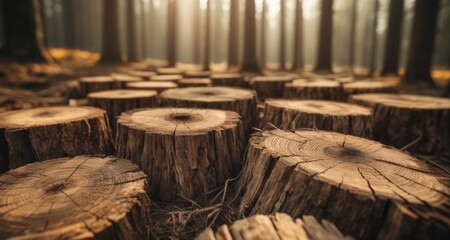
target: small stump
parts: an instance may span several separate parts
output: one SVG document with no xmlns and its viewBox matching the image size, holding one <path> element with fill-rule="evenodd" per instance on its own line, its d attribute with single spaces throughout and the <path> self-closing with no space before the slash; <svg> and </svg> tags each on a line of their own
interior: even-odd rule
<svg viewBox="0 0 450 240">
<path fill-rule="evenodd" d="M 308 240 L 324 240 L 328 239 L 341 240 L 351 240 L 352 238 L 344 235 L 338 230 L 334 224 L 326 220 L 318 221 L 312 216 L 304 216 L 302 218 L 292 219 L 289 215 L 282 213 L 276 213 L 273 215 L 257 215 L 234 222 L 232 226 L 223 225 L 215 232 L 210 228 L 201 233 L 195 240 L 218 240 L 222 239 L 233 240 L 244 240 L 267 239 L 276 239 L 285 240 L 289 239 Z"/>
<path fill-rule="evenodd" d="M 391 82 L 385 81 L 365 80 L 363 81 L 357 81 L 343 84 L 343 87 L 344 99 L 347 100 L 349 96 L 354 94 L 373 93 L 397 93 L 398 91 L 398 85 Z"/>
<path fill-rule="evenodd" d="M 281 130 L 261 132 L 251 138 L 246 155 L 246 163 L 237 186 L 241 193 L 242 199 L 239 209 L 239 214 L 263 214 L 277 212 L 284 212 L 294 217 L 310 214 L 319 219 L 326 219 L 332 222 L 345 233 L 361 239 L 377 238 L 376 236 L 384 236 L 378 239 L 448 239 L 450 232 L 449 188 L 441 183 L 434 170 L 420 160 L 398 150 L 367 139 L 327 131 L 301 131 L 289 132 Z"/>
<path fill-rule="evenodd" d="M 158 92 L 159 93 L 166 90 L 171 89 L 177 88 L 179 86 L 175 83 L 171 82 L 162 82 L 144 81 L 146 82 L 142 82 L 128 83 L 126 86 L 127 89 L 142 90 L 153 90 Z"/>
<path fill-rule="evenodd" d="M 179 81 L 178 80 L 178 85 L 180 88 L 183 87 L 207 87 L 212 85 L 212 83 L 210 79 L 208 78 L 191 78 L 187 79 L 183 79 Z"/>
<path fill-rule="evenodd" d="M 440 98 L 416 95 L 396 94 L 362 94 L 350 96 L 350 101 L 359 104 L 373 108 L 374 121 L 373 126 L 374 134 L 374 138 L 384 143 L 400 148 L 407 146 L 408 151 L 427 153 L 428 154 L 450 153 L 450 100 L 445 98 Z"/>
<path fill-rule="evenodd" d="M 372 114 L 370 108 L 368 108 L 352 104 L 329 101 L 311 100 L 293 100 L 271 99 L 266 101 L 264 116 L 259 127 L 264 128 L 268 123 L 272 124 L 278 128 L 288 130 L 295 130 L 303 128 L 314 128 L 322 130 L 328 130 L 367 138 L 371 138 L 372 134 Z"/>
<path fill-rule="evenodd" d="M 115 82 L 116 89 L 122 89 L 126 88 L 126 84 L 134 82 L 143 82 L 144 80 L 144 79 L 140 77 L 130 76 L 129 75 L 113 73 L 111 75 L 113 78 Z"/>
<path fill-rule="evenodd" d="M 258 100 L 263 101 L 268 98 L 279 98 L 283 97 L 284 89 L 285 84 L 288 83 L 292 82 L 292 78 L 291 77 L 281 76 L 258 76 L 260 77 L 255 77 L 251 79 L 250 84 L 255 91 L 257 92 Z"/>
<path fill-rule="evenodd" d="M 86 97 L 89 93 L 94 92 L 110 90 L 117 88 L 114 79 L 110 76 L 95 76 L 93 77 L 83 77 L 79 79 L 80 92 L 81 92 L 82 97 Z"/>
<path fill-rule="evenodd" d="M 145 174 L 139 170 L 137 166 L 126 160 L 109 157 L 80 156 L 73 158 L 64 158 L 31 164 L 11 171 L 0 176 L 0 234 L 3 238 L 34 239 L 146 239 L 146 228 L 149 223 L 149 200 L 145 190 L 147 186 Z"/>
<path fill-rule="evenodd" d="M 211 74 L 210 78 L 212 82 L 213 86 L 224 86 L 241 87 L 245 87 L 246 85 L 244 80 L 242 74 L 238 73 L 222 73 L 218 74 Z"/>
<path fill-rule="evenodd" d="M 163 67 L 162 68 L 158 68 L 156 69 L 156 73 L 159 75 L 183 75 L 185 71 L 180 69 L 175 68 Z"/>
<path fill-rule="evenodd" d="M 312 81 L 304 80 L 295 80 L 291 83 L 286 83 L 284 93 L 284 98 L 293 99 L 304 99 L 327 100 L 343 100 L 343 97 L 341 88 L 341 84 L 337 82 L 328 80 L 316 80 Z"/>
<path fill-rule="evenodd" d="M 131 76 L 139 77 L 145 80 L 150 80 L 150 78 L 156 75 L 156 73 L 152 71 L 129 71 L 125 73 Z"/>
<path fill-rule="evenodd" d="M 116 124 L 117 122 L 116 118 L 123 112 L 138 108 L 142 108 L 155 107 L 159 106 L 159 104 L 156 91 L 147 90 L 112 90 L 110 91 L 104 91 L 100 92 L 92 93 L 88 95 L 88 99 L 89 105 L 100 108 L 106 110 L 107 115 L 110 122 L 110 126 L 113 131 L 115 137 Z"/>
<path fill-rule="evenodd" d="M 40 161 L 62 157 L 86 154 L 109 154 L 113 152 L 107 117 L 104 110 L 90 107 L 44 107 L 31 109 L 14 111 L 7 112 L 0 114 L 0 167 L 4 170 L 16 168 L 32 162 Z"/>
<path fill-rule="evenodd" d="M 234 88 L 220 87 L 193 87 L 188 88 L 168 90 L 160 94 L 161 106 L 168 107 L 180 107 L 203 108 L 218 109 L 234 111 L 241 115 L 243 122 L 247 129 L 256 126 L 258 119 L 258 115 L 256 103 L 256 98 L 254 92 L 247 90 Z"/>
<path fill-rule="evenodd" d="M 150 78 L 151 81 L 160 82 L 171 82 L 176 83 L 182 79 L 183 79 L 183 76 L 181 75 L 156 75 Z"/>
<path fill-rule="evenodd" d="M 204 202 L 207 193 L 223 185 L 227 179 L 234 177 L 241 170 L 244 139 L 244 130 L 238 114 L 233 112 L 207 109 L 171 108 L 157 108 L 153 109 L 132 111 L 121 114 L 118 121 L 117 155 L 134 161 L 147 173 L 150 186 L 150 195 L 162 201 L 173 201 L 180 195 L 197 201 Z"/>
<path fill-rule="evenodd" d="M 184 78 L 209 78 L 211 74 L 211 72 L 209 71 L 186 71 L 184 74 Z"/>
</svg>

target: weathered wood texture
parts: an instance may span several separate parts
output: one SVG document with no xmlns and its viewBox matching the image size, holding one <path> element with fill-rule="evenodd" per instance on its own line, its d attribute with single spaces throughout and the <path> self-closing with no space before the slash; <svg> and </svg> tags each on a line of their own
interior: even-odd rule
<svg viewBox="0 0 450 240">
<path fill-rule="evenodd" d="M 340 101 L 343 100 L 342 91 L 340 83 L 329 80 L 305 80 L 301 79 L 299 80 L 295 80 L 291 83 L 286 83 L 284 93 L 284 98 L 293 99 L 305 99 L 328 100 L 336 100 Z"/>
<path fill-rule="evenodd" d="M 212 83 L 210 79 L 208 78 L 191 78 L 187 79 L 183 79 L 179 81 L 178 80 L 178 85 L 180 88 L 183 87 L 207 87 L 212 86 Z"/>
<path fill-rule="evenodd" d="M 123 112 L 138 108 L 144 108 L 155 107 L 159 106 L 159 104 L 156 91 L 146 90 L 113 90 L 109 91 L 105 91 L 88 94 L 88 105 L 96 107 L 106 110 L 109 119 L 110 127 L 113 131 L 113 136 L 115 136 L 117 120 L 116 118 Z"/>
<path fill-rule="evenodd" d="M 349 101 L 373 108 L 374 121 L 373 126 L 374 138 L 384 143 L 395 147 L 402 148 L 409 145 L 408 151 L 426 153 L 431 154 L 450 153 L 450 99 L 414 95 L 398 94 L 362 94 L 351 96 Z"/>
<path fill-rule="evenodd" d="M 255 77 L 250 80 L 250 84 L 253 89 L 257 92 L 257 96 L 260 101 L 263 101 L 268 98 L 279 98 L 283 97 L 284 89 L 285 84 L 288 83 L 292 82 L 293 79 L 291 77 L 279 76 L 258 76 L 260 77 Z"/>
<path fill-rule="evenodd" d="M 177 88 L 179 86 L 175 83 L 171 82 L 164 82 L 151 81 L 147 81 L 143 82 L 137 82 L 125 84 L 127 89 L 142 90 L 153 90 L 158 92 L 159 93 L 166 90 L 171 89 Z"/>
<path fill-rule="evenodd" d="M 149 223 L 149 199 L 146 193 L 147 184 L 145 174 L 139 170 L 137 166 L 127 160 L 110 157 L 80 156 L 73 158 L 64 158 L 35 163 L 13 170 L 0 176 L 0 234 L 1 238 L 34 239 L 146 239 L 146 228 Z"/>
<path fill-rule="evenodd" d="M 113 152 L 107 117 L 105 111 L 96 108 L 88 107 L 44 107 L 31 109 L 6 112 L 0 115 L 0 166 L 3 171 L 19 167 L 32 162 L 41 161 L 55 158 L 80 155 L 85 154 L 109 154 Z"/>
<path fill-rule="evenodd" d="M 253 91 L 241 89 L 224 87 L 192 87 L 188 88 L 168 90 L 160 94 L 161 106 L 166 107 L 182 107 L 201 108 L 218 109 L 234 111 L 240 114 L 243 122 L 247 129 L 256 126 L 258 121 L 257 102 L 255 94 Z"/>
<path fill-rule="evenodd" d="M 135 82 L 141 82 L 145 80 L 141 77 L 132 76 L 123 74 L 114 73 L 110 76 L 114 79 L 115 85 L 115 89 L 122 89 L 126 88 L 126 84 L 128 83 Z"/>
<path fill-rule="evenodd" d="M 373 93 L 397 93 L 398 91 L 398 85 L 394 83 L 386 81 L 364 80 L 362 81 L 357 81 L 343 84 L 343 88 L 344 100 L 347 100 L 349 96 L 354 94 Z"/>
<path fill-rule="evenodd" d="M 147 173 L 150 186 L 150 195 L 162 201 L 173 201 L 179 195 L 205 203 L 206 193 L 224 184 L 227 179 L 236 176 L 242 166 L 242 156 L 244 145 L 244 130 L 239 115 L 235 112 L 207 109 L 173 108 L 156 108 L 152 109 L 130 111 L 122 114 L 118 120 L 117 155 L 132 160 L 137 164 Z"/>
<path fill-rule="evenodd" d="M 82 97 L 86 97 L 88 93 L 94 92 L 110 90 L 117 88 L 114 79 L 110 76 L 96 76 L 94 77 L 84 77 L 79 79 L 79 84 Z"/>
<path fill-rule="evenodd" d="M 150 79 L 151 81 L 160 82 L 171 82 L 176 83 L 180 80 L 183 79 L 183 76 L 179 74 L 175 74 L 177 75 L 156 75 L 151 77 Z"/>
<path fill-rule="evenodd" d="M 280 129 L 293 130 L 304 128 L 314 128 L 322 130 L 328 130 L 367 138 L 371 138 L 372 134 L 372 118 L 371 109 L 353 104 L 343 103 L 331 101 L 309 100 L 295 100 L 273 99 L 267 100 L 263 119 L 259 128 L 264 129 L 269 123 Z"/>
<path fill-rule="evenodd" d="M 211 72 L 209 71 L 186 71 L 184 74 L 184 78 L 209 78 L 211 74 Z"/>
<path fill-rule="evenodd" d="M 163 68 L 158 68 L 156 69 L 156 73 L 159 75 L 183 75 L 185 71 L 180 69 L 167 67 L 161 67 Z"/>
<path fill-rule="evenodd" d="M 338 240 L 350 240 L 354 238 L 345 236 L 337 229 L 335 225 L 326 220 L 318 221 L 312 216 L 303 216 L 302 218 L 292 219 L 289 215 L 282 213 L 276 213 L 272 215 L 257 215 L 234 222 L 231 226 L 223 225 L 218 228 L 215 233 L 210 227 L 200 234 L 195 240 L 250 240 L 263 239 L 294 240 L 327 240 L 331 239 Z"/>
<path fill-rule="evenodd" d="M 450 235 L 450 189 L 441 183 L 434 170 L 423 162 L 405 153 L 377 142 L 353 136 L 332 132 L 307 130 L 291 132 L 279 130 L 258 133 L 252 137 L 246 152 L 246 163 L 237 186 L 242 199 L 238 212 L 243 215 L 266 214 L 278 212 L 284 212 L 294 217 L 305 215 L 312 215 L 319 219 L 326 219 L 332 222 L 344 233 L 362 239 L 373 239 L 378 236 L 382 239 L 448 239 Z"/>
<path fill-rule="evenodd" d="M 212 82 L 213 86 L 222 86 L 241 87 L 246 87 L 246 82 L 245 82 L 242 74 L 238 73 L 222 73 L 218 74 L 211 74 L 210 78 Z"/>
</svg>

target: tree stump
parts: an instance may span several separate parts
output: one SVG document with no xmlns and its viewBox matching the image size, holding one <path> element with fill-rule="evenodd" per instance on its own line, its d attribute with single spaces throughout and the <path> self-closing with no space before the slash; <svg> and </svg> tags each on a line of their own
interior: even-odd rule
<svg viewBox="0 0 450 240">
<path fill-rule="evenodd" d="M 242 167 L 242 156 L 244 145 L 244 130 L 239 115 L 235 112 L 207 109 L 175 108 L 158 108 L 152 109 L 130 111 L 122 114 L 118 120 L 118 130 L 117 155 L 131 160 L 140 166 L 147 175 L 150 186 L 150 195 L 162 201 L 174 201 L 179 195 L 205 203 L 206 193 L 224 184 L 226 180 L 236 176 Z"/>
<path fill-rule="evenodd" d="M 270 123 L 278 128 L 292 131 L 303 128 L 311 128 L 334 131 L 346 134 L 368 138 L 372 138 L 372 116 L 371 109 L 364 107 L 352 104 L 329 101 L 311 100 L 295 100 L 271 99 L 266 101 L 266 106 L 264 114 L 260 127 L 262 129 Z"/>
<path fill-rule="evenodd" d="M 408 151 L 425 153 L 430 154 L 450 153 L 450 100 L 445 98 L 440 98 L 416 95 L 396 94 L 361 94 L 357 95 L 352 95 L 349 100 L 355 103 L 373 108 L 374 123 L 373 121 L 374 138 L 386 144 L 399 148 L 407 147 Z"/>
<path fill-rule="evenodd" d="M 129 75 L 113 73 L 111 75 L 115 82 L 116 89 L 122 89 L 126 88 L 126 84 L 133 82 L 143 82 L 144 80 L 144 79 L 140 77 L 130 76 Z"/>
<path fill-rule="evenodd" d="M 239 209 L 239 214 L 262 214 L 278 212 L 284 212 L 294 217 L 305 215 L 312 215 L 319 219 L 326 219 L 334 223 L 344 233 L 362 239 L 374 239 L 377 235 L 390 237 L 381 239 L 447 239 L 450 235 L 450 189 L 441 183 L 434 170 L 421 161 L 396 149 L 377 142 L 353 136 L 332 132 L 310 130 L 290 132 L 279 130 L 258 133 L 251 138 L 247 149 L 245 166 L 237 186 L 242 197 Z"/>
<path fill-rule="evenodd" d="M 116 130 L 116 126 L 117 122 L 116 118 L 123 112 L 138 108 L 144 108 L 155 107 L 159 106 L 159 104 L 156 91 L 146 90 L 113 90 L 109 91 L 104 91 L 100 92 L 92 93 L 88 95 L 88 99 L 89 105 L 100 108 L 106 110 L 108 117 L 111 129 L 113 130 L 113 136 L 115 136 Z"/>
<path fill-rule="evenodd" d="M 255 77 L 251 79 L 250 84 L 252 87 L 257 92 L 258 100 L 263 101 L 268 98 L 280 98 L 283 96 L 285 83 L 291 83 L 293 79 L 291 77 L 275 76 L 258 76 L 260 77 Z"/>
<path fill-rule="evenodd" d="M 238 73 L 220 73 L 216 74 L 211 74 L 210 78 L 212 82 L 213 86 L 222 86 L 241 87 L 245 87 L 246 85 L 244 80 L 242 74 Z"/>
<path fill-rule="evenodd" d="M 144 81 L 146 82 L 142 82 L 128 83 L 126 86 L 127 89 L 142 90 L 153 90 L 158 92 L 159 93 L 166 90 L 171 89 L 177 88 L 179 86 L 175 83 L 171 82 L 162 82 Z"/>
<path fill-rule="evenodd" d="M 255 93 L 252 91 L 242 89 L 223 87 L 192 87 L 188 88 L 174 89 L 165 91 L 160 94 L 161 106 L 166 107 L 186 107 L 197 108 L 218 109 L 234 111 L 240 114 L 243 122 L 247 129 L 257 126 L 258 118 L 257 103 Z"/>
<path fill-rule="evenodd" d="M 156 73 L 159 75 L 183 75 L 185 71 L 180 69 L 175 68 L 163 67 L 162 68 L 158 68 L 156 69 Z"/>
<path fill-rule="evenodd" d="M 80 156 L 73 158 L 61 158 L 27 165 L 9 172 L 0 176 L 0 234 L 1 238 L 36 239 L 146 239 L 146 228 L 149 223 L 149 201 L 146 191 L 147 186 L 145 174 L 139 170 L 137 166 L 127 160 L 110 157 Z"/>
<path fill-rule="evenodd" d="M 179 81 L 178 82 L 178 86 L 181 87 L 207 87 L 212 85 L 212 83 L 210 79 L 208 78 L 190 78 L 188 79 L 183 79 Z"/>
<path fill-rule="evenodd" d="M 383 81 L 368 80 L 364 80 L 362 81 L 357 81 L 343 84 L 343 87 L 344 99 L 347 100 L 349 96 L 354 94 L 373 93 L 397 93 L 398 91 L 398 85 L 391 82 Z"/>
<path fill-rule="evenodd" d="M 284 93 L 284 98 L 293 99 L 304 99 L 327 100 L 343 100 L 343 97 L 341 88 L 340 83 L 334 81 L 326 80 L 316 80 L 312 81 L 304 80 L 295 80 L 291 83 L 286 83 Z"/>
<path fill-rule="evenodd" d="M 145 80 L 150 80 L 150 78 L 156 75 L 156 73 L 152 71 L 138 71 L 135 70 L 131 71 L 127 71 L 126 74 L 137 77 L 143 78 Z"/>
<path fill-rule="evenodd" d="M 83 77 L 79 79 L 80 88 L 81 96 L 85 97 L 89 94 L 87 93 L 102 91 L 111 90 L 115 88 L 116 87 L 114 79 L 110 76 L 96 76 L 92 77 Z"/>
<path fill-rule="evenodd" d="M 0 114 L 0 168 L 6 170 L 20 167 L 29 163 L 39 161 L 62 157 L 86 154 L 109 154 L 113 152 L 107 117 L 105 111 L 96 108 L 88 107 L 43 107 L 31 109 L 12 111 Z"/>
<path fill-rule="evenodd" d="M 151 81 L 160 82 L 171 82 L 176 83 L 182 79 L 183 79 L 183 76 L 181 75 L 156 75 L 150 78 Z"/>
<path fill-rule="evenodd" d="M 184 74 L 184 78 L 209 78 L 211 74 L 211 72 L 209 71 L 186 71 Z"/>
<path fill-rule="evenodd" d="M 290 239 L 295 240 L 324 240 L 328 239 L 341 240 L 350 240 L 354 238 L 345 236 L 338 230 L 334 224 L 326 220 L 318 221 L 312 216 L 303 216 L 302 218 L 292 219 L 289 215 L 282 213 L 276 213 L 273 215 L 257 215 L 234 222 L 232 226 L 223 225 L 215 232 L 210 228 L 207 229 L 198 236 L 195 240 L 218 240 L 222 239 L 233 240 L 275 239 L 286 240 Z"/>
</svg>

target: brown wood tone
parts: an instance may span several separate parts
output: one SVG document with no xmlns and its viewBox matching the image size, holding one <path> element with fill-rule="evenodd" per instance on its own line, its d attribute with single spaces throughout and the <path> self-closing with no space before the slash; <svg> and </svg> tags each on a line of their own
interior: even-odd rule
<svg viewBox="0 0 450 240">
<path fill-rule="evenodd" d="M 73 156 L 84 154 L 109 154 L 113 152 L 106 113 L 100 109 L 89 107 L 43 107 L 39 108 L 6 112 L 0 114 L 0 142 L 2 143 L 0 147 L 0 169 L 5 170 L 16 168 L 32 162 L 41 161 L 60 157 Z"/>
<path fill-rule="evenodd" d="M 245 87 L 246 83 L 243 78 L 243 75 L 239 73 L 222 73 L 218 74 L 211 74 L 210 78 L 212 82 L 213 86 L 224 86 L 241 87 Z"/>
<path fill-rule="evenodd" d="M 145 80 L 150 80 L 150 78 L 156 75 L 156 73 L 152 71 L 147 71 L 131 70 L 133 71 L 128 71 L 124 74 L 129 74 L 127 75 L 143 78 Z"/>
<path fill-rule="evenodd" d="M 114 79 L 110 76 L 96 76 L 92 77 L 83 77 L 79 79 L 80 92 L 81 92 L 82 97 L 86 97 L 89 93 L 94 92 L 110 90 L 115 89 L 116 85 Z"/>
<path fill-rule="evenodd" d="M 159 93 L 166 90 L 171 89 L 177 88 L 179 86 L 175 83 L 171 82 L 148 81 L 144 81 L 146 82 L 140 82 L 128 83 L 126 86 L 127 89 L 142 90 L 153 90 L 158 92 Z"/>
<path fill-rule="evenodd" d="M 26 239 L 146 239 L 146 228 L 149 223 L 149 208 L 150 202 L 146 192 L 147 184 L 145 174 L 135 165 L 128 160 L 120 159 L 113 157 L 79 156 L 72 158 L 62 158 L 27 165 L 9 172 L 0 176 L 0 234 L 1 238 Z"/>
<path fill-rule="evenodd" d="M 140 166 L 147 175 L 150 186 L 150 195 L 157 199 L 170 202 L 176 199 L 179 195 L 205 203 L 206 193 L 224 184 L 227 179 L 236 176 L 242 167 L 242 156 L 244 145 L 244 130 L 240 117 L 237 113 L 229 111 L 206 109 L 176 108 L 157 108 L 151 109 L 130 111 L 122 114 L 118 120 L 117 155 L 124 158 L 130 159 Z"/>
<path fill-rule="evenodd" d="M 258 76 L 260 77 L 255 77 L 250 80 L 250 84 L 257 93 L 258 99 L 263 102 L 266 98 L 279 98 L 283 97 L 284 89 L 285 84 L 292 82 L 293 78 L 288 76 Z"/>
<path fill-rule="evenodd" d="M 332 50 L 333 28 L 333 0 L 322 0 L 321 3 L 320 26 L 319 31 L 319 36 L 317 48 L 317 63 L 314 70 L 317 72 L 332 72 Z"/>
<path fill-rule="evenodd" d="M 257 102 L 255 94 L 253 91 L 235 88 L 223 87 L 192 87 L 190 88 L 174 89 L 165 91 L 160 94 L 161 106 L 166 107 L 182 107 L 201 108 L 218 109 L 234 111 L 240 114 L 244 124 L 248 130 L 252 127 L 256 126 L 258 121 Z"/>
<path fill-rule="evenodd" d="M 425 163 L 408 154 L 377 142 L 353 136 L 332 132 L 308 130 L 296 131 L 273 130 L 257 133 L 251 138 L 246 153 L 246 163 L 237 186 L 241 200 L 238 212 L 244 215 L 264 214 L 283 211 L 293 217 L 312 215 L 318 219 L 326 219 L 332 222 L 344 233 L 362 239 L 375 239 L 378 235 L 385 239 L 448 239 L 450 235 L 450 191 L 436 174 L 436 170 L 431 168 Z"/>
<path fill-rule="evenodd" d="M 303 128 L 312 128 L 333 131 L 367 138 L 371 138 L 372 134 L 372 116 L 371 109 L 353 104 L 343 103 L 331 101 L 309 100 L 295 100 L 273 99 L 267 100 L 263 119 L 261 120 L 260 128 L 264 129 L 269 123 L 280 129 L 291 130 L 295 130 Z"/>
<path fill-rule="evenodd" d="M 174 75 L 156 75 L 150 78 L 151 81 L 166 82 L 172 82 L 176 83 L 180 80 L 183 79 L 183 76 L 178 74 Z"/>
<path fill-rule="evenodd" d="M 148 90 L 113 90 L 109 91 L 104 91 L 100 92 L 92 93 L 88 95 L 88 105 L 96 107 L 106 110 L 109 119 L 110 127 L 113 131 L 113 136 L 115 136 L 116 128 L 117 123 L 116 118 L 123 112 L 138 108 L 144 108 L 155 107 L 159 106 L 159 104 L 156 91 Z"/>
<path fill-rule="evenodd" d="M 291 83 L 286 83 L 284 91 L 284 98 L 293 99 L 304 99 L 327 100 L 343 100 L 343 96 L 341 87 L 340 83 L 333 81 L 321 79 L 317 80 L 310 80 L 298 79 L 300 80 L 295 80 Z"/>
<path fill-rule="evenodd" d="M 358 95 L 352 95 L 349 100 L 352 102 L 373 108 L 374 121 L 373 126 L 374 138 L 386 144 L 399 148 L 404 148 L 406 145 L 408 151 L 432 154 L 450 153 L 450 99 L 416 95 L 396 94 L 362 94 Z"/>
<path fill-rule="evenodd" d="M 115 88 L 118 89 L 122 89 L 126 88 L 126 84 L 132 82 L 141 82 L 145 80 L 141 77 L 132 76 L 123 74 L 114 73 L 110 76 L 114 79 L 115 83 Z"/>
<path fill-rule="evenodd" d="M 209 78 L 211 74 L 211 72 L 209 71 L 186 71 L 184 74 L 184 78 Z"/>
<path fill-rule="evenodd" d="M 386 81 L 367 80 L 363 80 L 361 81 L 357 81 L 349 83 L 344 83 L 343 85 L 343 89 L 344 99 L 346 99 L 347 100 L 349 96 L 354 94 L 373 93 L 397 93 L 398 91 L 398 84 L 392 82 Z"/>
<path fill-rule="evenodd" d="M 207 229 L 198 236 L 195 240 L 220 240 L 224 239 L 229 240 L 243 240 L 266 239 L 293 240 L 326 240 L 330 239 L 339 240 L 350 240 L 354 238 L 345 236 L 338 230 L 334 224 L 326 220 L 318 221 L 312 216 L 304 216 L 301 218 L 293 219 L 288 215 L 284 213 L 276 213 L 272 215 L 257 215 L 235 221 L 231 226 L 223 225 L 218 228 L 215 233 L 211 228 Z"/>
<path fill-rule="evenodd" d="M 183 75 L 185 71 L 180 69 L 169 67 L 161 67 L 156 69 L 156 73 L 159 75 Z"/>
<path fill-rule="evenodd" d="M 188 79 L 183 79 L 179 81 L 178 82 L 178 86 L 181 87 L 207 87 L 212 86 L 212 83 L 210 79 L 208 78 L 190 78 Z"/>
<path fill-rule="evenodd" d="M 119 33 L 119 19 L 117 16 L 119 5 L 118 0 L 109 0 L 102 3 L 103 14 L 102 21 L 102 32 L 103 30 L 102 39 L 102 44 L 101 57 L 100 62 L 121 62 L 124 60 L 121 51 Z"/>
</svg>

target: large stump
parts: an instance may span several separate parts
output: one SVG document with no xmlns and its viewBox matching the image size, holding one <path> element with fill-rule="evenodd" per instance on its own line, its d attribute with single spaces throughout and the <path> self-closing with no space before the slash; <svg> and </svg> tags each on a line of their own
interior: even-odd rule
<svg viewBox="0 0 450 240">
<path fill-rule="evenodd" d="M 326 240 L 331 239 L 335 240 L 354 239 L 351 237 L 345 236 L 337 229 L 335 225 L 326 220 L 318 221 L 312 216 L 304 216 L 301 218 L 293 219 L 285 213 L 276 213 L 273 215 L 257 215 L 236 221 L 229 227 L 225 225 L 220 226 L 215 233 L 211 228 L 207 229 L 196 238 L 198 240 L 221 240 L 219 239 L 236 240 L 276 239 L 283 240 Z"/>
<path fill-rule="evenodd" d="M 372 114 L 370 108 L 368 108 L 352 104 L 329 101 L 313 100 L 296 100 L 270 99 L 266 101 L 265 111 L 260 126 L 262 129 L 270 123 L 278 128 L 288 130 L 295 130 L 303 128 L 314 128 L 322 130 L 328 130 L 367 138 L 371 138 L 372 134 Z"/>
<path fill-rule="evenodd" d="M 250 84 L 252 87 L 257 92 L 258 100 L 263 101 L 268 98 L 279 98 L 283 97 L 284 89 L 285 84 L 288 83 L 292 82 L 292 77 L 286 76 L 258 76 L 260 77 L 255 77 L 250 80 Z"/>
<path fill-rule="evenodd" d="M 210 79 L 208 78 L 191 78 L 187 79 L 183 79 L 179 81 L 178 80 L 178 85 L 180 88 L 183 87 L 207 87 L 212 85 L 212 83 Z"/>
<path fill-rule="evenodd" d="M 81 156 L 73 158 L 64 158 L 31 164 L 11 171 L 6 174 L 0 175 L 0 225 L 0 234 L 1 238 L 34 239 L 143 239 L 147 237 L 146 228 L 149 223 L 149 201 L 146 191 L 147 186 L 145 174 L 139 170 L 137 166 L 127 160 L 110 157 Z"/>
<path fill-rule="evenodd" d="M 211 74 L 211 72 L 209 71 L 186 71 L 184 74 L 184 78 L 209 78 Z"/>
<path fill-rule="evenodd" d="M 295 80 L 291 83 L 286 83 L 284 91 L 284 98 L 293 99 L 304 99 L 327 100 L 343 100 L 343 96 L 340 83 L 334 81 L 326 80 L 314 80 L 312 81 L 299 79 L 301 80 Z"/>
<path fill-rule="evenodd" d="M 133 76 L 122 74 L 114 73 L 110 75 L 114 78 L 116 89 L 124 89 L 128 83 L 139 82 L 145 81 L 144 80 L 144 79 L 140 77 Z"/>
<path fill-rule="evenodd" d="M 153 90 L 158 92 L 159 93 L 166 90 L 171 89 L 177 88 L 179 86 L 175 83 L 171 82 L 160 82 L 154 81 L 156 82 L 150 81 L 144 81 L 146 82 L 142 82 L 128 83 L 126 86 L 127 89 L 142 90 Z"/>
<path fill-rule="evenodd" d="M 89 105 L 100 108 L 106 110 L 111 128 L 113 131 L 115 137 L 116 124 L 117 122 L 116 118 L 123 112 L 138 108 L 142 108 L 155 107 L 159 106 L 159 104 L 156 91 L 146 90 L 112 90 L 110 91 L 104 91 L 100 92 L 92 93 L 88 95 L 88 99 Z"/>
<path fill-rule="evenodd" d="M 374 134 L 374 138 L 384 143 L 400 148 L 407 146 L 409 151 L 426 153 L 431 154 L 450 153 L 450 99 L 414 95 L 396 94 L 363 94 L 359 95 L 351 95 L 350 101 L 373 108 L 374 121 L 373 126 Z"/>
<path fill-rule="evenodd" d="M 157 109 L 137 110 L 124 113 L 118 119 L 117 155 L 134 161 L 147 173 L 150 186 L 150 194 L 157 199 L 164 201 L 173 201 L 179 195 L 205 203 L 207 193 L 224 184 L 226 180 L 237 175 L 242 165 L 242 155 L 244 143 L 244 131 L 239 114 L 228 111 L 205 109 L 175 108 L 155 108 Z"/>
<path fill-rule="evenodd" d="M 116 88 L 116 85 L 114 79 L 110 76 L 96 76 L 92 77 L 83 77 L 79 79 L 79 83 L 81 95 L 82 97 L 86 97 L 88 93 L 102 91 L 111 90 Z"/>
<path fill-rule="evenodd" d="M 171 82 L 176 83 L 182 79 L 183 79 L 183 76 L 181 75 L 156 75 L 150 78 L 151 81 L 160 82 Z"/>
<path fill-rule="evenodd" d="M 245 87 L 246 83 L 243 78 L 242 74 L 238 73 L 219 73 L 215 74 L 211 74 L 210 78 L 212 82 L 213 86 L 222 86 L 241 87 Z"/>
<path fill-rule="evenodd" d="M 159 75 L 183 75 L 185 71 L 180 69 L 167 67 L 156 68 L 156 73 Z"/>
<path fill-rule="evenodd" d="M 291 132 L 275 130 L 260 133 L 252 137 L 247 150 L 246 161 L 238 186 L 242 199 L 238 213 L 254 215 L 278 212 L 284 212 L 294 217 L 305 215 L 312 215 L 319 219 L 326 219 L 334 223 L 343 232 L 362 239 L 372 239 L 379 235 L 383 239 L 448 239 L 450 235 L 450 189 L 441 183 L 432 169 L 420 160 L 398 150 L 370 140 L 334 132 L 308 130 Z"/>
<path fill-rule="evenodd" d="M 108 121 L 105 111 L 96 108 L 88 107 L 45 107 L 39 108 L 6 112 L 0 115 L 0 167 L 4 170 L 16 168 L 32 162 L 41 161 L 55 158 L 80 155 L 85 154 L 108 154 L 112 152 L 112 147 Z"/>
<path fill-rule="evenodd" d="M 398 85 L 392 82 L 386 81 L 364 80 L 362 81 L 357 81 L 343 84 L 343 88 L 344 100 L 347 100 L 349 96 L 354 94 L 373 93 L 397 93 L 398 91 Z"/>
<path fill-rule="evenodd" d="M 137 77 L 143 78 L 145 80 L 150 80 L 150 78 L 156 75 L 156 73 L 152 71 L 141 71 L 134 70 L 130 71 L 127 71 L 126 74 Z"/>
<path fill-rule="evenodd" d="M 258 115 L 256 103 L 256 98 L 254 92 L 252 91 L 242 89 L 223 87 L 193 87 L 189 88 L 175 89 L 164 91 L 160 96 L 161 102 L 161 106 L 178 107 L 207 108 L 234 111 L 241 115 L 243 122 L 247 129 L 249 129 L 256 126 L 258 121 Z"/>
</svg>

